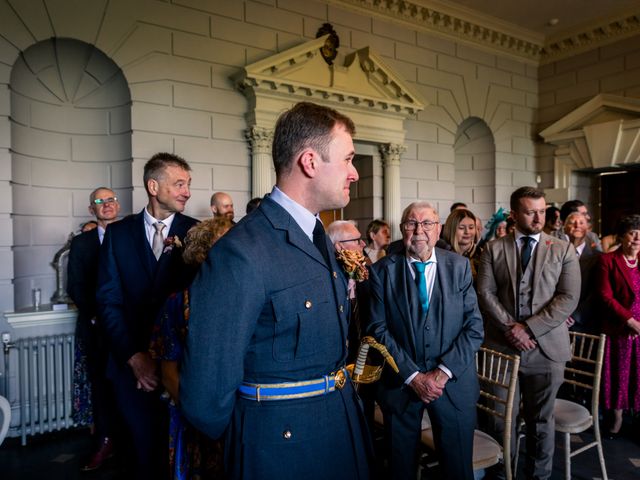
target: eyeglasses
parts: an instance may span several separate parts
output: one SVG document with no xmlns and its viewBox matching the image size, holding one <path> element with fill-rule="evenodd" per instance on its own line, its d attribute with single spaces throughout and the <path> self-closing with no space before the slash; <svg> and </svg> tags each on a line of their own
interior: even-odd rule
<svg viewBox="0 0 640 480">
<path fill-rule="evenodd" d="M 420 224 L 424 231 L 432 231 L 439 222 L 428 221 L 428 220 L 420 222 L 413 220 L 409 220 L 402 223 L 401 226 L 404 231 L 415 231 Z"/>
<path fill-rule="evenodd" d="M 117 197 L 107 197 L 109 198 L 99 199 L 94 199 L 93 202 L 94 204 L 99 206 L 105 204 L 117 202 Z"/>
<path fill-rule="evenodd" d="M 364 241 L 362 237 L 360 237 L 356 238 L 348 239 L 337 241 L 337 243 L 353 242 L 357 242 Z"/>
</svg>

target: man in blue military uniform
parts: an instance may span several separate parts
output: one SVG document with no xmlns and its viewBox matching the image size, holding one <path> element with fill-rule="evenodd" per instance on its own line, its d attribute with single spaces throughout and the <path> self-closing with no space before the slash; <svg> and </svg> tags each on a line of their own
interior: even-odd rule
<svg viewBox="0 0 640 480">
<path fill-rule="evenodd" d="M 348 204 L 350 184 L 359 178 L 353 163 L 353 121 L 333 110 L 309 103 L 299 103 L 279 117 L 274 133 L 273 156 L 277 180 L 274 189 L 251 215 L 246 217 L 215 245 L 192 286 L 190 319 L 186 353 L 181 375 L 181 397 L 184 414 L 197 427 L 215 439 L 226 433 L 226 463 L 230 478 L 368 479 L 369 449 L 364 417 L 351 383 L 344 376 L 349 305 L 346 282 L 332 253 L 332 247 L 317 216 L 321 210 L 342 208 Z"/>
</svg>

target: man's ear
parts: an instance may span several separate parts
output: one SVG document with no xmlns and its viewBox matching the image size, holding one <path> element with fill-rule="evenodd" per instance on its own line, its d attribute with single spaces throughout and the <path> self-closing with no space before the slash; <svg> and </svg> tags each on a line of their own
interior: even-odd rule
<svg viewBox="0 0 640 480">
<path fill-rule="evenodd" d="M 316 177 L 317 172 L 318 162 L 321 161 L 320 156 L 312 149 L 309 148 L 302 151 L 298 158 L 298 162 L 300 166 L 303 173 L 310 178 Z"/>
<path fill-rule="evenodd" d="M 149 179 L 147 182 L 147 189 L 149 193 L 153 196 L 157 196 L 159 184 L 158 184 L 157 180 L 153 179 Z"/>
<path fill-rule="evenodd" d="M 93 205 L 89 205 L 88 208 L 88 212 L 89 210 L 90 215 L 95 216 L 95 210 Z"/>
</svg>

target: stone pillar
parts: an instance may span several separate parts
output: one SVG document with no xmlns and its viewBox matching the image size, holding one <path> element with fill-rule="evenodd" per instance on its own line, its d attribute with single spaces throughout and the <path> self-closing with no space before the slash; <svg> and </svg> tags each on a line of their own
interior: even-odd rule
<svg viewBox="0 0 640 480">
<path fill-rule="evenodd" d="M 379 148 L 382 158 L 383 173 L 384 181 L 384 192 L 383 203 L 384 219 L 389 223 L 393 240 L 400 239 L 400 234 L 399 226 L 401 219 L 401 203 L 400 180 L 400 162 L 401 154 L 406 151 L 405 145 L 389 143 L 380 145 Z"/>
<path fill-rule="evenodd" d="M 251 126 L 246 132 L 245 136 L 249 142 L 252 155 L 252 190 L 251 197 L 262 197 L 271 191 L 273 185 L 272 176 L 272 152 L 273 130 L 255 126 Z"/>
</svg>

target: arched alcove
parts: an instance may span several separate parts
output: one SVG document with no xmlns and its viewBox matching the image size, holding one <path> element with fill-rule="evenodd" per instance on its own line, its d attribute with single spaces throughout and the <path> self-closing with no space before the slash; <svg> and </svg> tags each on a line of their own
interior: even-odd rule
<svg viewBox="0 0 640 480">
<path fill-rule="evenodd" d="M 66 241 L 71 232 L 77 231 L 80 223 L 90 218 L 87 208 L 91 190 L 102 185 L 114 188 L 121 202 L 123 212 L 131 212 L 131 101 L 129 89 L 121 70 L 111 59 L 91 45 L 74 39 L 53 38 L 33 45 L 20 54 L 13 66 L 10 79 L 11 99 L 11 167 L 14 279 L 14 307 L 19 308 L 31 304 L 31 288 L 42 288 L 42 302 L 47 304 L 56 287 L 55 272 L 50 263 L 55 253 Z"/>
<path fill-rule="evenodd" d="M 455 192 L 456 200 L 466 203 L 469 208 L 484 221 L 491 217 L 496 207 L 496 186 L 498 182 L 496 178 L 495 145 L 494 137 L 489 127 L 482 119 L 475 117 L 469 117 L 460 124 L 456 132 L 454 145 L 455 155 Z"/>
</svg>

